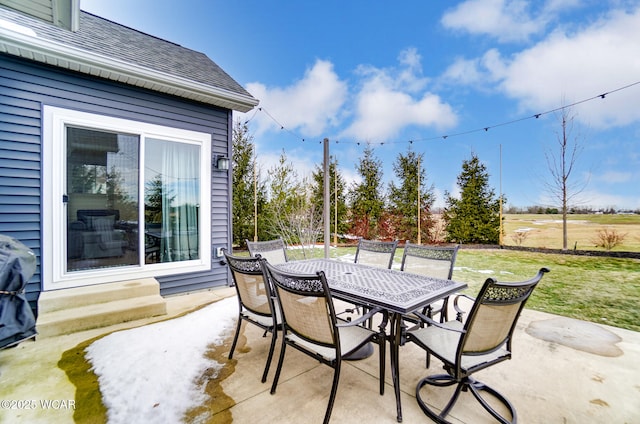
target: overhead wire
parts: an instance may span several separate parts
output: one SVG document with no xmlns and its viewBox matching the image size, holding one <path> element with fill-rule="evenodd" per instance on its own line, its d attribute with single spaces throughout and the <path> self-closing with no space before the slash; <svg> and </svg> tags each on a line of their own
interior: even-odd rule
<svg viewBox="0 0 640 424">
<path fill-rule="evenodd" d="M 491 125 L 476 128 L 459 132 L 429 137 L 400 141 L 373 142 L 369 141 L 364 142 L 358 141 L 345 141 L 335 140 L 334 143 L 377 145 L 408 143 L 412 144 L 415 142 L 430 141 L 442 139 L 446 140 L 453 137 L 457 137 L 483 131 L 487 132 L 492 129 L 513 124 L 527 120 L 534 119 L 538 119 L 542 116 L 550 114 L 588 102 L 598 99 L 604 99 L 609 95 L 632 87 L 640 84 L 640 80 L 606 92 L 546 111 L 523 117 Z M 281 130 L 286 131 L 304 143 L 305 139 L 292 131 L 288 129 L 277 120 L 263 107 L 259 107 L 255 111 L 252 117 L 244 123 L 250 122 L 255 117 L 258 112 L 263 112 L 280 127 Z M 317 142 L 322 143 L 323 139 Z"/>
</svg>

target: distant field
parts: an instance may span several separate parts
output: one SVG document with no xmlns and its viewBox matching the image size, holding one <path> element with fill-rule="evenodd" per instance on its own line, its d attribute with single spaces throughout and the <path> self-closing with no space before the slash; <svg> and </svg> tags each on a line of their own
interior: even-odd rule
<svg viewBox="0 0 640 424">
<path fill-rule="evenodd" d="M 636 252 L 640 251 L 640 215 L 612 215 L 579 214 L 568 216 L 568 248 L 582 250 L 606 250 L 594 246 L 598 230 L 605 229 L 611 229 L 625 235 L 623 243 L 611 251 L 631 251 Z M 562 248 L 562 216 L 548 214 L 505 214 L 503 245 L 518 246 L 514 236 L 517 231 L 523 231 L 527 234 L 520 246 L 556 249 Z"/>
</svg>

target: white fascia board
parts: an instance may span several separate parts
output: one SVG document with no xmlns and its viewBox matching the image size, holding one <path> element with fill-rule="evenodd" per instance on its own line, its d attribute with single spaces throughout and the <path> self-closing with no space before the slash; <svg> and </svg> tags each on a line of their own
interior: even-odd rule
<svg viewBox="0 0 640 424">
<path fill-rule="evenodd" d="M 13 31 L 0 25 L 0 52 L 2 52 L 51 65 L 132 85 L 221 107 L 242 112 L 248 112 L 259 103 L 257 99 L 189 80 L 184 78 L 148 69 L 144 67 L 58 43 L 31 36 L 27 33 Z"/>
</svg>

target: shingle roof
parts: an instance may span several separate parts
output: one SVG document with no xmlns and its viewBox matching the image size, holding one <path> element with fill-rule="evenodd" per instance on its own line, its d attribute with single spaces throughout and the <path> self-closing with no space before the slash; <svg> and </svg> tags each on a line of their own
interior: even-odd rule
<svg viewBox="0 0 640 424">
<path fill-rule="evenodd" d="M 0 51 L 44 62 L 65 68 L 120 81 L 129 84 L 139 86 L 236 110 L 247 111 L 257 105 L 258 101 L 214 62 L 204 54 L 124 26 L 86 12 L 81 12 L 79 31 L 73 32 L 0 6 L 0 21 L 9 22 L 27 30 L 10 33 L 0 24 Z M 24 37 L 20 46 L 12 45 L 9 39 L 12 34 L 13 41 Z M 48 48 L 52 57 L 46 57 Z M 36 35 L 31 40 L 28 35 Z"/>
</svg>

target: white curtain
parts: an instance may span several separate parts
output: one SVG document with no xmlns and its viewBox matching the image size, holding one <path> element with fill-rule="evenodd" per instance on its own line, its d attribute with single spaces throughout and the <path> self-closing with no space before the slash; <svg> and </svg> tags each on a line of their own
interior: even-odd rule
<svg viewBox="0 0 640 424">
<path fill-rule="evenodd" d="M 199 146 L 183 143 L 155 140 L 151 141 L 146 148 L 161 149 L 155 152 L 160 154 L 161 166 L 162 194 L 162 235 L 161 242 L 162 262 L 169 262 L 199 259 L 199 227 L 198 216 L 199 202 L 200 150 Z"/>
</svg>

